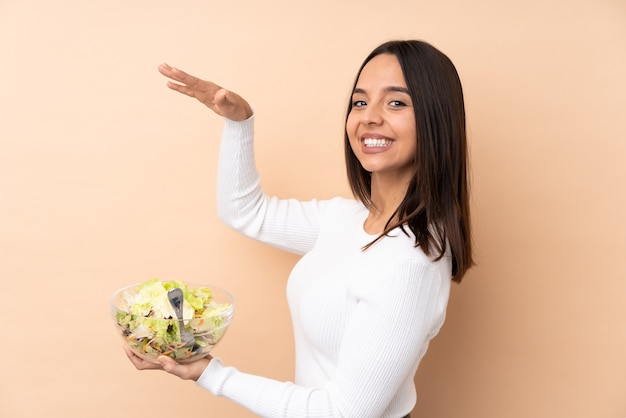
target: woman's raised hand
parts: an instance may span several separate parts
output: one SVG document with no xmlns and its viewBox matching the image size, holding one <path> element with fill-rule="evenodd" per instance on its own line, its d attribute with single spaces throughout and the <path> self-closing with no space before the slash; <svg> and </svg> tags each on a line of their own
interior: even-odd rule
<svg viewBox="0 0 626 418">
<path fill-rule="evenodd" d="M 252 114 L 252 110 L 249 104 L 239 95 L 223 88 L 212 82 L 200 79 L 176 68 L 172 67 L 167 64 L 161 64 L 158 68 L 159 72 L 170 79 L 167 84 L 169 88 L 191 97 L 195 98 L 219 115 L 234 121 L 241 121 L 249 118 Z"/>
</svg>

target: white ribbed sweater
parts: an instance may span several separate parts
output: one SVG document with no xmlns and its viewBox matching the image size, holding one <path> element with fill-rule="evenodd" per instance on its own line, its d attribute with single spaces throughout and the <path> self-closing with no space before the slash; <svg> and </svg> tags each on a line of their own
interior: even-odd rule
<svg viewBox="0 0 626 418">
<path fill-rule="evenodd" d="M 196 383 L 218 396 L 227 397 L 263 417 L 302 418 L 306 417 L 399 418 L 410 412 L 416 403 L 414 375 L 431 339 L 437 334 L 444 321 L 451 281 L 451 264 L 449 256 L 433 263 L 419 248 L 414 247 L 414 238 L 398 230 L 390 237 L 386 237 L 366 251 L 360 249 L 375 238 L 362 229 L 368 212 L 360 202 L 343 198 L 321 201 L 283 200 L 263 195 L 254 161 L 253 118 L 242 122 L 225 121 L 218 168 L 218 213 L 223 221 L 236 230 L 254 239 L 303 256 L 291 272 L 287 286 L 287 295 L 293 322 L 296 356 L 296 374 L 294 382 L 282 382 L 241 372 L 234 368 L 224 366 L 219 358 L 214 358 Z"/>
</svg>

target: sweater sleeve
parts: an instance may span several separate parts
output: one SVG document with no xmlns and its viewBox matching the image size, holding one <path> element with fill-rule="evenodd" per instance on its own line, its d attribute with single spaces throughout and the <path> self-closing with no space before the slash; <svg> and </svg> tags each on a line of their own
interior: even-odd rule
<svg viewBox="0 0 626 418">
<path fill-rule="evenodd" d="M 304 254 L 312 248 L 319 232 L 319 209 L 324 204 L 314 200 L 307 202 L 301 202 L 294 199 L 280 199 L 263 194 L 259 173 L 256 168 L 253 147 L 254 125 L 254 115 L 247 120 L 238 122 L 225 119 L 218 165 L 217 199 L 218 215 L 223 222 L 233 229 L 251 238 L 281 249 L 298 254 Z"/>
<path fill-rule="evenodd" d="M 442 277 L 438 269 L 431 264 L 414 260 L 407 260 L 396 265 L 392 272 L 365 290 L 346 332 L 340 348 L 334 379 L 323 387 L 303 387 L 290 382 L 281 382 L 241 372 L 234 368 L 224 366 L 218 358 L 214 358 L 196 383 L 218 396 L 224 396 L 242 405 L 262 417 L 307 418 L 316 417 L 344 417 L 365 418 L 396 417 L 408 413 L 413 404 L 405 405 L 393 410 L 392 399 L 413 375 L 431 340 L 443 324 L 449 292 L 449 279 Z M 392 409 L 394 414 L 384 415 Z"/>
</svg>

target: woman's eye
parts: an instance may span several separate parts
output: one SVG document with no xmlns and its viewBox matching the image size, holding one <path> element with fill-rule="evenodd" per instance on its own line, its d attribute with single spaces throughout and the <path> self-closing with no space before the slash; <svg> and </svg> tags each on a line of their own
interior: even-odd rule
<svg viewBox="0 0 626 418">
<path fill-rule="evenodd" d="M 403 102 L 398 100 L 392 100 L 389 104 L 390 106 L 395 107 L 402 107 L 406 106 L 406 103 Z"/>
<path fill-rule="evenodd" d="M 362 107 L 366 105 L 365 101 L 361 100 L 355 100 L 352 102 L 352 106 L 355 107 Z"/>
</svg>

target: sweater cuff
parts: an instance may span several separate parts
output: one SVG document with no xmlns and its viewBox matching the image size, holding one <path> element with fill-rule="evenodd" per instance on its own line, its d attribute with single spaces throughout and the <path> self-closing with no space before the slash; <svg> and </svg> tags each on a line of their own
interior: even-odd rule
<svg viewBox="0 0 626 418">
<path fill-rule="evenodd" d="M 254 129 L 254 120 L 255 116 L 254 109 L 253 107 L 253 114 L 248 119 L 241 121 L 234 121 L 223 117 L 224 123 L 224 137 L 247 138 L 253 137 Z"/>
<path fill-rule="evenodd" d="M 224 366 L 220 358 L 214 356 L 196 382 L 197 385 L 207 390 L 217 397 L 221 395 L 223 385 L 226 380 L 233 370 L 232 368 Z"/>
</svg>

